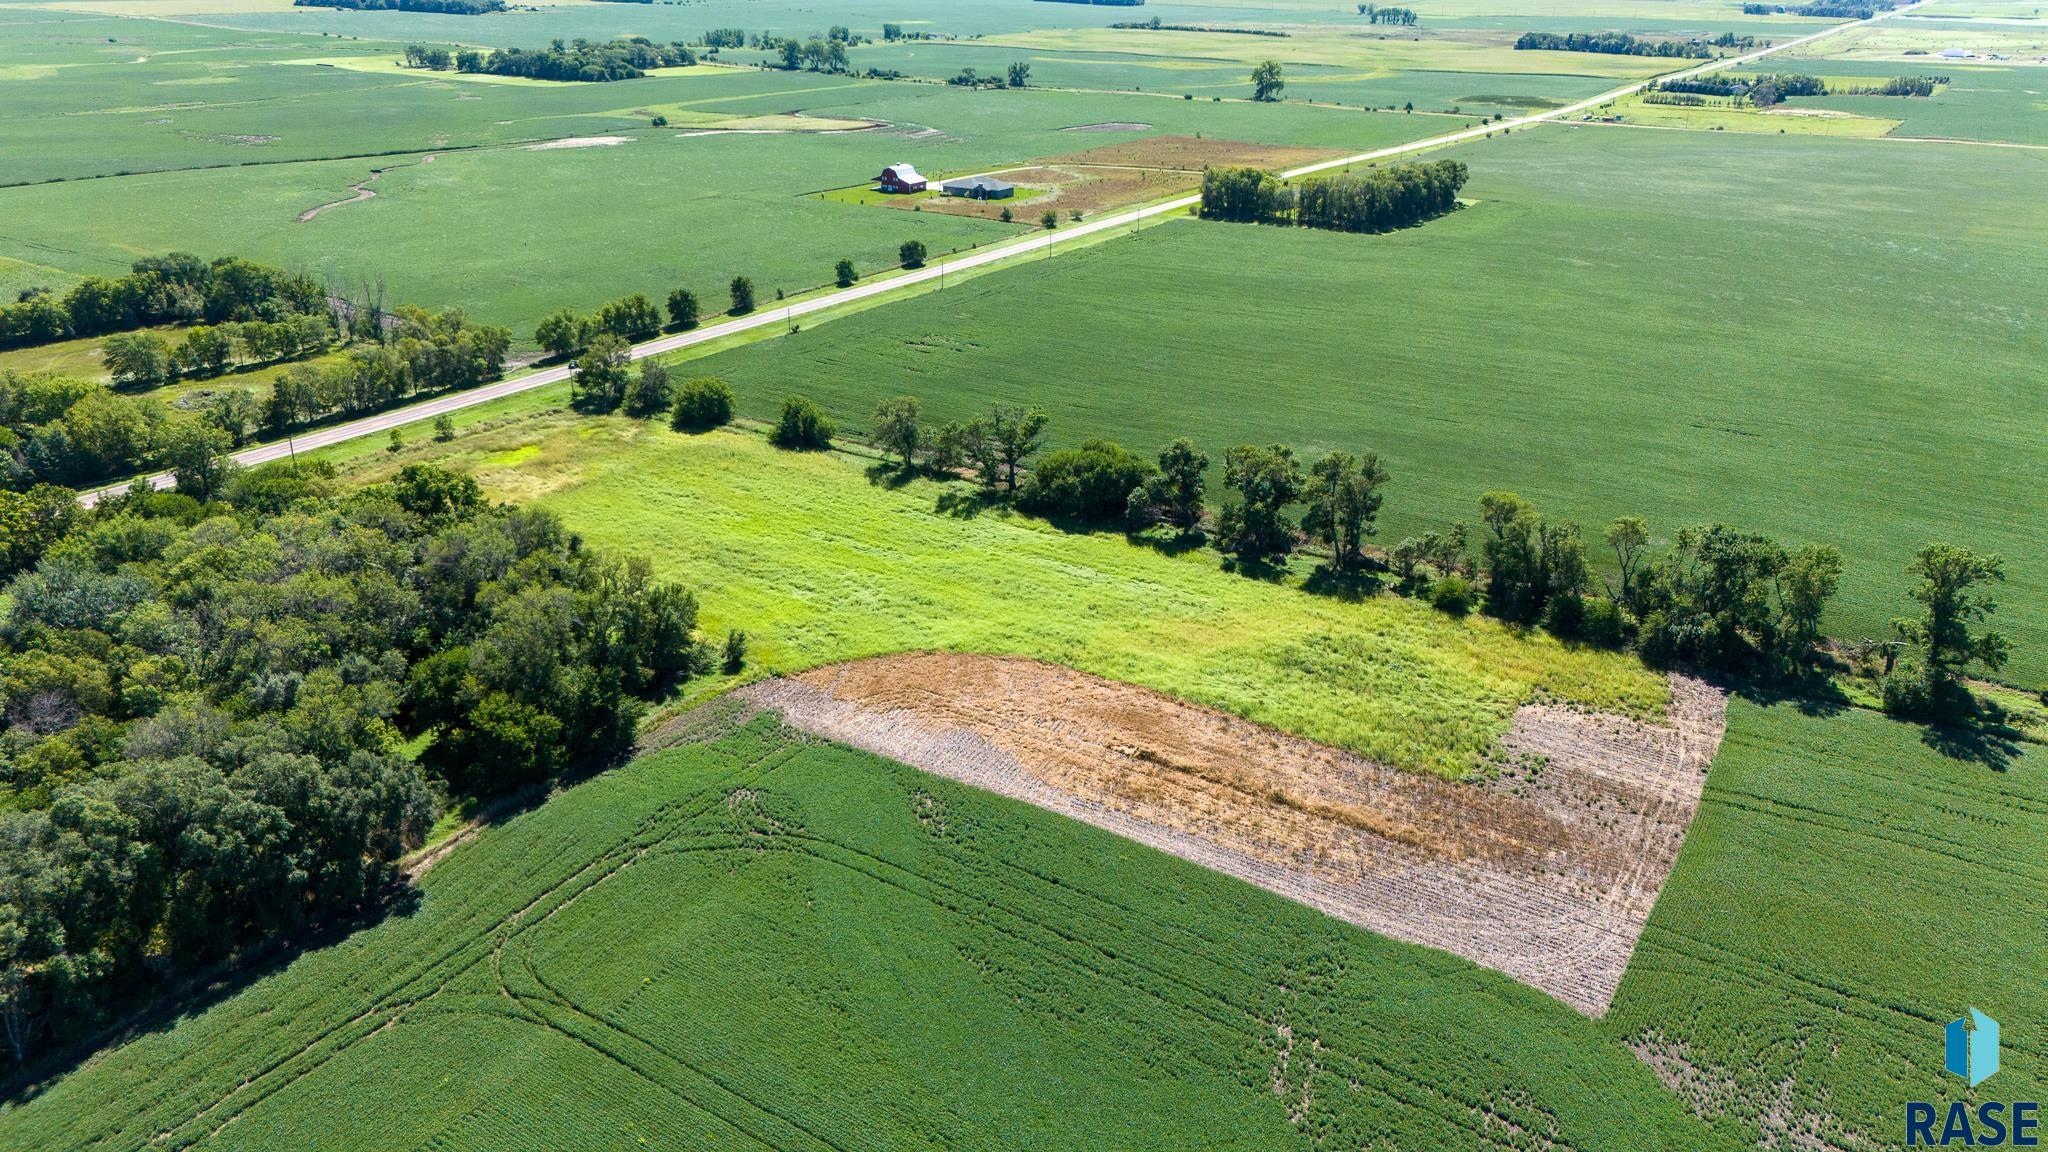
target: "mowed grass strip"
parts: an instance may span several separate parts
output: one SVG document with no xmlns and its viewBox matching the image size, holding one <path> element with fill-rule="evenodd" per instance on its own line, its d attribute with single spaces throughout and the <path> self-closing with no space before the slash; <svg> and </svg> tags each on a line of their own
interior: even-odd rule
<svg viewBox="0 0 2048 1152">
<path fill-rule="evenodd" d="M 555 417 L 463 439 L 445 460 L 469 467 L 493 495 L 533 500 L 560 513 L 596 546 L 633 548 L 700 594 L 707 628 L 746 630 L 756 672 L 778 672 L 896 651 L 939 649 L 1031 656 L 1153 688 L 1354 751 L 1395 766 L 1458 777 L 1487 761 L 1515 708 L 1537 693 L 1620 713 L 1657 714 L 1667 696 L 1663 682 L 1631 659 L 1520 635 L 1488 621 L 1451 619 L 1417 602 L 1390 597 L 1347 603 L 1223 573 L 1213 553 L 1170 557 L 1112 534 L 1072 534 L 1008 513 L 952 514 L 938 507 L 970 498 L 971 488 L 920 481 L 900 489 L 868 483 L 858 464 L 843 457 L 779 452 L 754 435 L 727 431 L 690 438 L 657 424 Z"/>
<path fill-rule="evenodd" d="M 1829 627 L 1843 637 L 1884 636 L 1906 603 L 1904 565 L 1922 543 L 1942 539 L 2008 556 L 1999 623 L 2015 644 L 2009 674 L 2027 685 L 2048 682 L 2048 587 L 2037 514 L 2048 479 L 2048 393 L 2038 385 L 2048 356 L 2048 267 L 2031 255 L 2048 226 L 2048 202 L 2028 192 L 2048 173 L 2048 153 L 2002 148 L 1585 127 L 1527 131 L 1447 152 L 1471 166 L 1470 207 L 1417 229 L 1372 237 L 1192 221 L 1149 226 L 1141 236 L 1008 271 L 693 364 L 732 381 L 747 414 L 767 416 L 785 394 L 805 392 L 851 425 L 865 424 L 879 398 L 915 393 L 933 420 L 965 419 L 996 401 L 1044 406 L 1059 443 L 1106 435 L 1147 453 L 1176 436 L 1192 436 L 1218 462 L 1231 444 L 1285 442 L 1311 460 L 1329 450 L 1377 449 L 1392 471 L 1379 543 L 1475 516 L 1480 492 L 1506 487 L 1595 531 L 1615 515 L 1645 514 L 1659 535 L 1712 519 L 1843 549 L 1848 567 Z"/>
<path fill-rule="evenodd" d="M 0 1119 L 0 1146 L 11 1148 L 455 1149 L 668 1148 L 825 1150 L 941 1147 L 1051 1149 L 1563 1148 L 1703 1152 L 1738 1147 L 1700 1125 L 1600 1026 L 1541 994 L 1443 953 L 1384 940 L 1230 879 L 1081 824 L 836 746 L 790 740 L 765 716 L 719 740 L 652 755 L 580 786 L 466 845 L 424 876 L 418 909 L 314 953 L 201 1013 L 104 1054 Z"/>
</svg>

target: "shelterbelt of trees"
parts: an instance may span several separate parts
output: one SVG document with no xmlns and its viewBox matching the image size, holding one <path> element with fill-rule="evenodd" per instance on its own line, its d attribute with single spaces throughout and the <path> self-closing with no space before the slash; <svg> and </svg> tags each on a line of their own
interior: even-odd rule
<svg viewBox="0 0 2048 1152">
<path fill-rule="evenodd" d="M 0 1054 L 16 1062 L 94 1033 L 114 1012 L 274 941 L 370 909 L 393 879 L 399 854 L 420 843 L 448 789 L 485 796 L 625 752 L 644 707 L 704 665 L 690 592 L 652 579 L 645 560 L 593 553 L 548 512 L 485 505 L 473 480 L 414 465 L 388 483 L 342 492 L 328 469 L 276 465 L 223 479 L 214 498 L 139 490 L 89 511 L 50 504 L 40 545 L 6 587 L 0 654 Z"/>
<path fill-rule="evenodd" d="M 1432 163 L 1401 164 L 1355 173 L 1310 178 L 1285 187 L 1271 174 L 1253 167 L 1210 168 L 1204 174 L 1200 214 L 1203 218 L 1239 222 L 1284 223 L 1342 231 L 1373 232 L 1414 225 L 1456 209 L 1458 192 L 1469 177 L 1465 164 L 1443 159 Z"/>
<path fill-rule="evenodd" d="M 262 321 L 279 323 L 300 315 L 326 315 L 331 305 L 321 286 L 305 274 L 285 271 L 235 257 L 220 257 L 209 262 L 186 252 L 137 260 L 128 276 L 86 278 L 60 298 L 43 290 L 26 289 L 15 303 L 0 307 L 0 348 L 31 346 L 158 325 Z"/>
<path fill-rule="evenodd" d="M 321 418 L 364 414 L 427 394 L 472 387 L 500 377 L 511 336 L 507 329 L 471 324 L 461 312 L 434 313 L 403 305 L 368 326 L 372 336 L 359 339 L 336 361 L 292 365 L 279 376 L 266 400 L 241 387 L 170 402 L 55 373 L 0 372 L 0 489 L 18 493 L 47 484 L 87 487 L 148 469 L 165 468 L 196 477 L 213 475 L 223 454 L 246 444 L 261 431 L 281 437 Z"/>
<path fill-rule="evenodd" d="M 391 10 L 440 14 L 477 15 L 506 11 L 507 6 L 504 0 L 293 0 L 296 6 L 316 6 L 356 10 Z"/>
<path fill-rule="evenodd" d="M 1675 58 L 1712 58 L 1713 52 L 1706 42 L 1694 40 L 1644 40 L 1624 32 L 1575 33 L 1527 32 L 1520 35 L 1513 45 L 1516 50 L 1542 50 Z M 1744 37 L 1739 44 L 1732 37 L 1729 46 L 1748 46 L 1754 42 Z"/>
<path fill-rule="evenodd" d="M 556 38 L 547 49 L 503 48 L 487 52 L 471 49 L 450 50 L 439 46 L 413 44 L 404 48 L 404 63 L 411 67 L 569 82 L 608 82 L 643 77 L 649 69 L 697 64 L 697 51 L 680 41 L 662 45 L 641 36 L 600 43 L 580 38 L 567 42 Z"/>
</svg>

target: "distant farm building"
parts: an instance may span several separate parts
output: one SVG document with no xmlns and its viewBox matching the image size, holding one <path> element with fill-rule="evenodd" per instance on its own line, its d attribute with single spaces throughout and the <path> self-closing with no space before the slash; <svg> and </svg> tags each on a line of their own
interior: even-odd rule
<svg viewBox="0 0 2048 1152">
<path fill-rule="evenodd" d="M 1011 198 L 1015 193 L 1015 185 L 991 176 L 980 175 L 944 181 L 941 186 L 945 195 L 983 200 Z"/>
<path fill-rule="evenodd" d="M 906 163 L 898 163 L 884 168 L 877 179 L 880 191 L 887 193 L 911 193 L 927 191 L 928 180 L 916 170 L 913 165 Z"/>
</svg>

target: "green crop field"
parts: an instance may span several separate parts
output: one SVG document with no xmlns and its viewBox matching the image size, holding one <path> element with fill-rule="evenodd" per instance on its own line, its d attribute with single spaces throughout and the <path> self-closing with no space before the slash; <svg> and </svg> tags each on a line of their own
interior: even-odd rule
<svg viewBox="0 0 2048 1152">
<path fill-rule="evenodd" d="M 1105 434 L 1147 451 L 1177 435 L 1193 435 L 1215 460 L 1234 443 L 1288 441 L 1307 453 L 1376 448 L 1393 470 L 1381 542 L 1475 515 L 1480 491 L 1507 487 L 1589 525 L 1640 512 L 1661 532 L 1712 518 L 1842 548 L 1849 562 L 1832 627 L 1844 636 L 1883 635 L 1900 609 L 1910 551 L 1935 538 L 2008 555 L 2001 622 L 2015 641 L 2014 677 L 2037 685 L 2048 679 L 2048 587 L 2034 514 L 2048 469 L 2035 444 L 2048 412 L 2038 381 L 2048 342 L 2038 305 L 2048 288 L 2032 239 L 2048 232 L 2048 206 L 2030 192 L 2048 172 L 2048 155 L 2016 149 L 1590 127 L 1520 133 L 1451 152 L 1471 166 L 1470 209 L 1414 230 L 1383 236 L 1344 236 L 1204 222 L 1174 223 L 1082 253 L 977 279 L 964 286 L 691 364 L 732 381 L 747 412 L 767 415 L 786 393 L 805 392 L 857 427 L 884 395 L 918 394 L 934 419 L 960 419 L 996 400 L 1045 406 L 1062 443 Z"/>
<path fill-rule="evenodd" d="M 1330 1146 L 1705 1150 L 1738 1146 L 1700 1124 L 1603 1028 L 1535 992 L 1451 956 L 1374 937 L 1253 888 L 1074 822 L 846 750 L 781 737 L 766 719 L 719 740 L 646 757 L 482 835 L 425 876 L 418 909 L 303 958 L 195 1018 L 116 1049 L 0 1118 L 0 1148 L 443 1149 L 1308 1148 Z"/>
<path fill-rule="evenodd" d="M 345 130 L 306 125 L 324 107 L 375 120 L 388 100 L 399 125 L 387 137 L 409 148 L 503 132 L 531 139 L 624 137 L 622 144 L 538 150 L 520 144 L 384 156 L 181 170 L 0 189 L 0 255 L 81 274 L 119 272 L 137 256 L 173 250 L 236 255 L 311 270 L 347 286 L 381 276 L 394 300 L 466 309 L 481 321 L 510 324 L 524 342 L 538 318 L 562 306 L 586 309 L 632 291 L 660 294 L 681 283 L 715 303 L 732 275 L 750 275 L 765 299 L 826 284 L 842 255 L 869 272 L 892 266 L 899 243 L 915 237 L 940 253 L 1011 235 L 1025 227 L 940 214 L 887 211 L 823 202 L 806 193 L 860 183 L 892 161 L 908 159 L 931 173 L 974 170 L 1082 150 L 1140 135 L 1171 132 L 1360 150 L 1429 134 L 1460 121 L 1301 106 L 1201 105 L 1152 98 L 1043 91 L 984 92 L 818 76 L 741 73 L 560 86 L 558 90 L 408 79 L 302 65 L 267 64 L 255 70 L 311 76 L 339 88 L 329 103 L 284 101 L 221 109 L 208 131 L 284 136 L 303 126 L 313 153 L 364 147 Z M 682 118 L 691 112 L 753 118 L 796 111 L 827 120 L 874 120 L 889 126 L 872 132 L 703 134 Z M 54 172 L 35 143 L 66 125 L 130 123 L 135 132 L 172 132 L 146 123 L 186 112 L 32 117 L 13 129 L 23 148 L 0 150 L 31 170 Z M 343 200 L 378 169 L 370 198 L 299 219 L 309 209 Z M 656 130 L 635 112 L 645 100 L 667 110 L 675 126 Z M 1066 128 L 1109 122 L 1146 123 L 1133 133 L 1067 132 Z M 167 137 L 158 161 L 173 163 L 176 137 Z"/>
<path fill-rule="evenodd" d="M 2048 1018 L 2048 991 L 2024 974 L 2039 970 L 2039 894 L 2048 877 L 2048 755 L 2039 747 L 1968 747 L 1959 758 L 1931 747 L 1927 732 L 1859 710 L 1827 716 L 1737 700 L 1685 849 L 1658 902 L 1606 1024 L 1665 1068 L 1686 1101 L 1795 1148 L 1806 1131 L 1830 1148 L 1896 1147 L 1906 1100 L 2037 1099 L 2048 1086 L 2048 1049 L 2037 1021 Z M 2005 1034 L 2000 1079 L 1970 1092 L 1942 1073 L 1942 1027 L 1972 1005 L 2017 1024 Z"/>
<path fill-rule="evenodd" d="M 708 629 L 744 628 L 760 671 L 784 671 L 886 652 L 945 649 L 1033 656 L 1169 692 L 1410 768 L 1456 776 L 1486 761 L 1515 708 L 1538 691 L 1618 712 L 1655 713 L 1664 705 L 1664 684 L 1628 658 L 1524 636 L 1480 619 L 1453 620 L 1417 602 L 1388 596 L 1350 603 L 1224 574 L 1211 554 L 1167 556 L 1113 534 L 1071 535 L 1032 519 L 994 512 L 966 518 L 948 509 L 970 489 L 921 481 L 902 489 L 873 485 L 845 458 L 777 452 L 756 436 L 726 432 L 691 438 L 657 423 L 547 416 L 440 445 L 421 442 L 402 460 L 431 459 L 471 469 L 490 493 L 555 508 L 594 544 L 648 552 L 661 573 L 697 589 Z"/>
</svg>

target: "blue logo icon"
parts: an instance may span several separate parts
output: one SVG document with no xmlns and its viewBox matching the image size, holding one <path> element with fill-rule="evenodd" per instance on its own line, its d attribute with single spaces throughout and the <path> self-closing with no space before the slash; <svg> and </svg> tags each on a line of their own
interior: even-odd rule
<svg viewBox="0 0 2048 1152">
<path fill-rule="evenodd" d="M 1946 1026 L 1945 1067 L 1948 1072 L 1964 1079 L 1972 1088 L 1997 1072 L 1999 1067 L 1999 1022 L 1972 1007 L 1966 1015 L 1951 1022 Z"/>
</svg>

